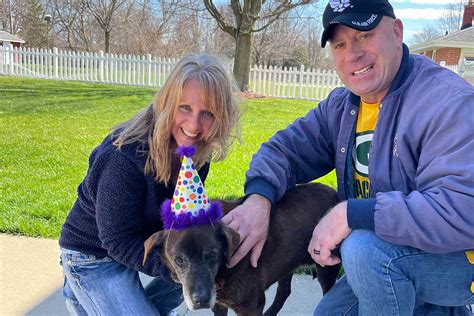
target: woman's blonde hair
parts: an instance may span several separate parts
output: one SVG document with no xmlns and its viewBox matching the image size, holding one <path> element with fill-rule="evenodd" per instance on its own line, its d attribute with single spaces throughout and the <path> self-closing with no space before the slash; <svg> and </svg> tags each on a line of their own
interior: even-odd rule
<svg viewBox="0 0 474 316">
<path fill-rule="evenodd" d="M 178 62 L 161 89 L 156 94 L 153 103 L 146 109 L 128 121 L 115 127 L 113 131 L 119 134 L 114 143 L 119 149 L 124 145 L 136 142 L 147 142 L 149 147 L 145 167 L 145 174 L 152 174 L 156 180 L 161 181 L 166 185 L 170 179 L 172 159 L 177 146 L 172 137 L 171 129 L 182 94 L 185 83 L 192 79 L 198 80 L 202 85 L 207 108 L 214 116 L 214 121 L 205 139 L 196 144 L 196 155 L 192 157 L 195 165 L 199 168 L 209 161 L 219 161 L 225 158 L 229 148 L 235 139 L 240 140 L 239 120 L 240 116 L 240 100 L 237 93 L 238 89 L 227 65 L 216 56 L 208 54 L 189 54 Z"/>
</svg>

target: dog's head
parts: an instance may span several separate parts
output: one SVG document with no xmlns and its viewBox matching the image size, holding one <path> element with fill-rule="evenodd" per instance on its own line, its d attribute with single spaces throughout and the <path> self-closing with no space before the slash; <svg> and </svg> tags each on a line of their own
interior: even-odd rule
<svg viewBox="0 0 474 316">
<path fill-rule="evenodd" d="M 225 264 L 228 259 L 239 245 L 239 234 L 235 231 L 222 223 L 215 225 L 206 225 L 190 227 L 180 231 L 172 230 L 165 230 L 157 232 L 148 238 L 144 244 L 145 252 L 143 263 L 145 263 L 150 252 L 155 248 L 159 253 L 162 260 L 168 267 L 174 280 L 182 284 L 184 297 L 187 306 L 190 310 L 194 310 L 202 308 L 212 308 L 216 300 L 215 279 L 221 265 Z"/>
</svg>

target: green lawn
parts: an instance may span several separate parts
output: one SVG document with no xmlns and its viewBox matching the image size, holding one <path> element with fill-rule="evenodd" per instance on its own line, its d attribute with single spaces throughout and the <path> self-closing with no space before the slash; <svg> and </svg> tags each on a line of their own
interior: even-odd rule
<svg viewBox="0 0 474 316">
<path fill-rule="evenodd" d="M 42 237 L 57 238 L 62 224 L 75 199 L 76 189 L 86 173 L 88 157 L 92 149 L 100 143 L 114 125 L 126 120 L 151 102 L 155 89 L 59 81 L 0 77 L 0 232 Z M 245 172 L 252 156 L 258 149 L 261 143 L 268 139 L 274 132 L 284 127 L 316 105 L 314 102 L 277 99 L 255 99 L 246 101 L 242 125 L 244 143 L 240 146 L 236 144 L 225 162 L 213 164 L 206 185 L 207 192 L 211 197 L 230 198 L 242 195 Z M 320 181 L 335 186 L 334 174 L 330 174 Z"/>
</svg>

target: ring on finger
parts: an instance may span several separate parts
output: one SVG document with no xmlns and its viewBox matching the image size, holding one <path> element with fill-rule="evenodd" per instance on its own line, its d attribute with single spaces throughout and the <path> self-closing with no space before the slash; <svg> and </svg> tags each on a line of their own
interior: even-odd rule
<svg viewBox="0 0 474 316">
<path fill-rule="evenodd" d="M 313 254 L 318 255 L 320 255 L 320 250 L 313 249 Z"/>
</svg>

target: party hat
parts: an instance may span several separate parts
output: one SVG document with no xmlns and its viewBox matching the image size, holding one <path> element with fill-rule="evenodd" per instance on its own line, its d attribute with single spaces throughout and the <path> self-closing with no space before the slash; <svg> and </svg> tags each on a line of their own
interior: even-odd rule
<svg viewBox="0 0 474 316">
<path fill-rule="evenodd" d="M 165 229 L 170 229 L 181 230 L 187 227 L 208 224 L 216 222 L 222 217 L 222 208 L 220 202 L 210 202 L 198 173 L 194 166 L 191 156 L 195 154 L 196 148 L 193 146 L 188 147 L 184 146 L 180 146 L 177 152 L 182 158 L 182 162 L 172 200 L 165 200 L 161 207 L 161 214 Z"/>
</svg>

